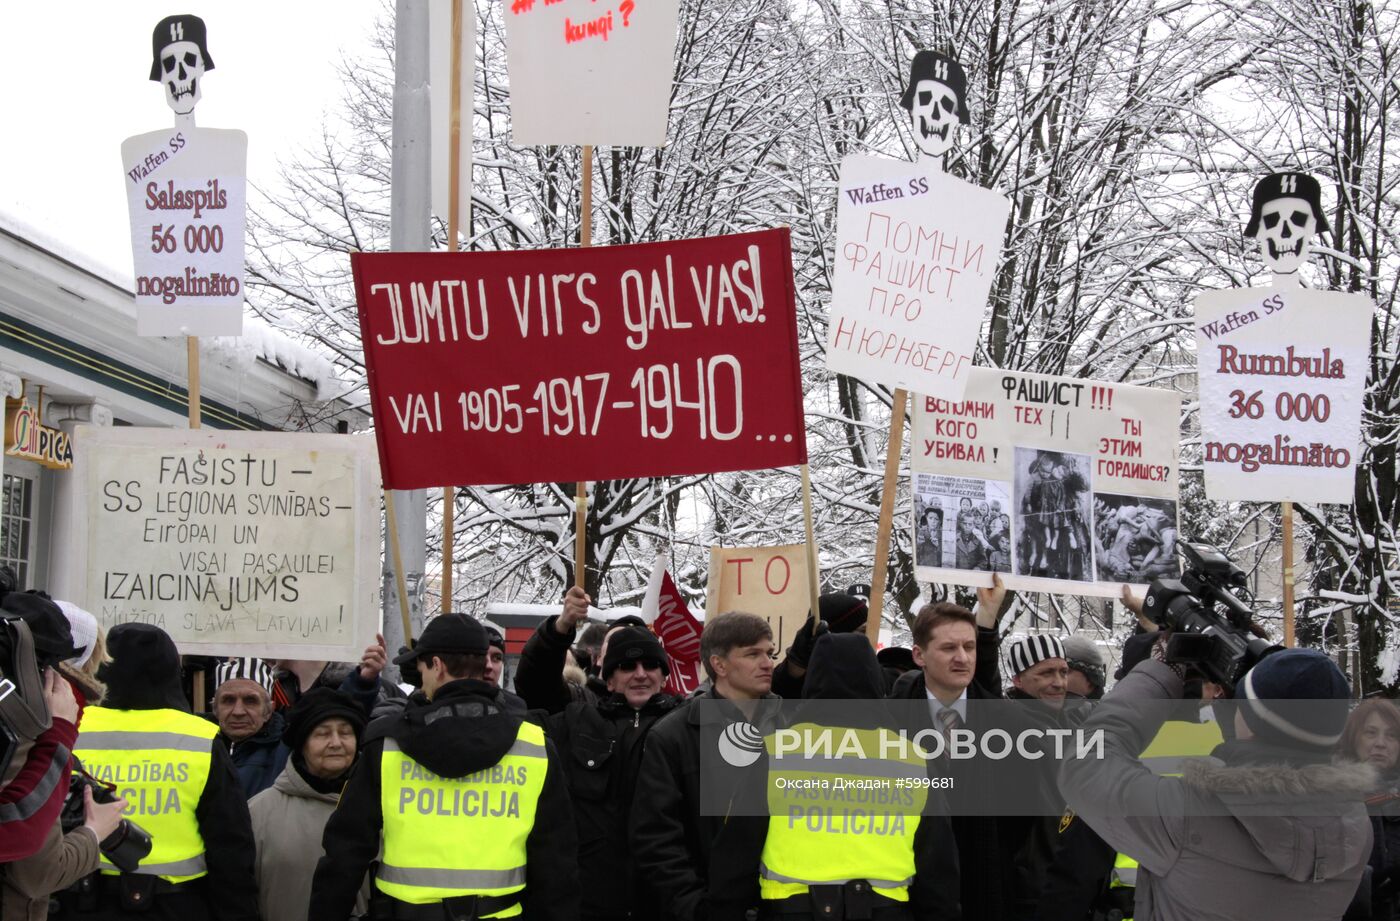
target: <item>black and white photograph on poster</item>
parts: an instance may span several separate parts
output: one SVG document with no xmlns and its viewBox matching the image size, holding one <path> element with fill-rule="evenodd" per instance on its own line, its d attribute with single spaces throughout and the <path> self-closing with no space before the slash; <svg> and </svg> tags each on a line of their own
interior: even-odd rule
<svg viewBox="0 0 1400 921">
<path fill-rule="evenodd" d="M 1091 525 L 1090 457 L 1082 454 L 1018 447 L 1015 451 L 1015 491 L 1018 541 L 1015 554 L 1016 574 L 1079 581 L 1093 580 Z"/>
<path fill-rule="evenodd" d="M 1099 580 L 1136 583 L 1148 583 L 1160 578 L 1175 578 L 1180 575 L 1176 549 L 1178 534 L 1178 509 L 1176 500 L 1107 494 L 1094 494 L 1095 558 Z"/>
<path fill-rule="evenodd" d="M 937 475 L 920 474 L 915 476 L 915 565 L 973 571 L 1010 573 L 1013 539 L 1009 484 L 997 481 Z"/>
</svg>

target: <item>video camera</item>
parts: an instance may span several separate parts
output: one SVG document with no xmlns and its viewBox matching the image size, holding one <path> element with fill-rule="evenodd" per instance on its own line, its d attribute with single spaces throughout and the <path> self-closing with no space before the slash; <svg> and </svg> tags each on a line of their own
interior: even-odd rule
<svg viewBox="0 0 1400 921">
<path fill-rule="evenodd" d="M 1207 680 L 1232 688 L 1245 672 L 1262 658 L 1280 647 L 1252 635 L 1248 629 L 1254 613 L 1236 592 L 1246 587 L 1246 574 L 1216 547 L 1207 544 L 1182 541 L 1178 543 L 1183 557 L 1182 579 L 1160 579 L 1152 582 L 1144 602 L 1143 613 L 1157 625 L 1172 632 L 1166 651 L 1167 663 L 1193 666 Z"/>
<path fill-rule="evenodd" d="M 150 854 L 152 847 L 152 839 L 149 833 L 130 820 L 122 819 L 116 829 L 98 844 L 103 856 L 120 871 L 130 873 L 137 869 L 141 860 Z M 60 815 L 61 828 L 65 834 L 83 825 L 85 821 L 85 804 L 84 789 L 92 789 L 94 801 L 98 803 L 111 803 L 117 798 L 110 788 L 82 771 L 74 772 L 68 796 Z"/>
</svg>

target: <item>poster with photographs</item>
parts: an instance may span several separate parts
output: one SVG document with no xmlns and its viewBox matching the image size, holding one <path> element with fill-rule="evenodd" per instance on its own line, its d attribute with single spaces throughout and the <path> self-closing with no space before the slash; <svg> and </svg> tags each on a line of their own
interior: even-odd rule
<svg viewBox="0 0 1400 921">
<path fill-rule="evenodd" d="M 1015 589 L 1116 597 L 1125 583 L 1139 585 L 1177 574 L 1178 461 L 1180 397 L 1172 391 L 975 367 L 963 401 L 916 396 L 912 450 L 915 566 L 919 580 L 976 586 L 990 586 L 992 573 L 1001 573 L 1007 586 Z"/>
<path fill-rule="evenodd" d="M 950 568 L 974 572 L 1011 573 L 1011 537 L 1010 492 L 1006 483 L 956 477 L 919 474 L 915 476 L 915 565 Z"/>
</svg>

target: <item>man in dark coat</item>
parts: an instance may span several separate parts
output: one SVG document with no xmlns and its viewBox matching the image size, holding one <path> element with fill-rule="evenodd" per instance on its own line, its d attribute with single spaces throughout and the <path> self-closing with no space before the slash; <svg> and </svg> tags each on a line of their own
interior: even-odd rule
<svg viewBox="0 0 1400 921">
<path fill-rule="evenodd" d="M 642 763 L 643 744 L 658 719 L 680 706 L 680 699 L 661 692 L 669 669 L 662 645 L 643 627 L 625 626 L 609 634 L 600 672 L 605 692 L 600 698 L 587 691 L 583 700 L 572 700 L 563 675 L 566 653 L 571 644 L 574 624 L 587 616 L 589 598 L 576 586 L 565 596 L 563 613 L 545 621 L 524 647 L 519 674 L 529 676 L 522 689 L 529 707 L 551 711 L 545 723 L 546 733 L 559 750 L 571 794 L 579 843 L 578 864 L 584 885 L 581 907 L 582 921 L 649 921 L 657 915 L 654 899 L 626 859 L 628 821 Z M 566 634 L 556 628 L 561 621 L 569 628 Z"/>
<path fill-rule="evenodd" d="M 648 737 L 632 810 L 629 848 L 639 871 L 658 896 L 658 921 L 703 921 L 723 902 L 743 898 L 729 886 L 710 887 L 711 860 L 725 853 L 735 835 L 752 833 L 753 822 L 729 820 L 724 815 L 704 815 L 701 811 L 701 713 L 709 700 L 734 709 L 736 718 L 745 719 L 763 730 L 770 720 L 764 716 L 776 699 L 771 693 L 774 647 L 771 628 L 763 618 L 742 612 L 725 612 L 707 621 L 701 636 L 701 660 L 713 685 L 682 708 L 661 719 Z"/>
<path fill-rule="evenodd" d="M 978 733 L 990 728 L 1004 728 L 1005 712 L 993 717 L 978 703 L 1003 700 L 999 690 L 998 641 L 995 625 L 1007 594 L 996 576 L 993 588 L 978 590 L 978 615 L 947 601 L 923 606 L 913 625 L 913 656 L 920 669 L 900 677 L 890 697 L 928 701 L 930 724 L 941 731 L 965 728 Z M 951 821 L 959 855 L 963 917 L 980 921 L 1008 921 L 1019 917 L 1017 855 L 1031 834 L 1034 817 L 995 815 L 993 809 L 978 815 L 979 804 L 993 804 L 1004 792 L 996 786 L 1001 773 L 978 758 L 930 764 L 930 770 L 946 770 L 954 780 L 953 795 L 957 807 Z"/>
</svg>

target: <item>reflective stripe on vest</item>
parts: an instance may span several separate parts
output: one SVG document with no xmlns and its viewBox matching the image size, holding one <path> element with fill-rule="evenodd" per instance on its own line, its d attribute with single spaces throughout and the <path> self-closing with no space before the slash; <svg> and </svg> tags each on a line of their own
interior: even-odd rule
<svg viewBox="0 0 1400 921">
<path fill-rule="evenodd" d="M 175 884 L 206 875 L 205 850 L 195 811 L 209 777 L 217 726 L 208 720 L 173 709 L 117 710 L 101 707 L 87 707 L 75 752 L 91 775 L 114 786 L 127 803 L 123 815 L 152 835 L 152 850 L 135 872 L 144 875 L 155 875 Z M 104 858 L 100 861 L 103 874 L 116 875 L 117 869 Z"/>
<path fill-rule="evenodd" d="M 903 746 L 904 738 L 886 730 L 866 730 L 799 724 L 767 738 L 769 824 L 759 870 L 759 886 L 762 899 L 780 900 L 809 892 L 810 886 L 843 884 L 865 879 L 877 894 L 906 903 L 915 871 L 913 842 L 927 797 L 927 766 L 913 745 Z"/>
<path fill-rule="evenodd" d="M 381 892 L 407 903 L 424 904 L 465 895 L 502 896 L 522 891 L 526 880 L 526 841 L 534 824 L 548 764 L 543 729 L 532 723 L 520 723 L 514 744 L 497 764 L 462 778 L 442 778 L 428 771 L 401 750 L 394 738 L 385 739 L 380 765 L 383 854 L 375 885 Z M 521 914 L 519 903 L 484 917 L 505 918 Z"/>
</svg>

